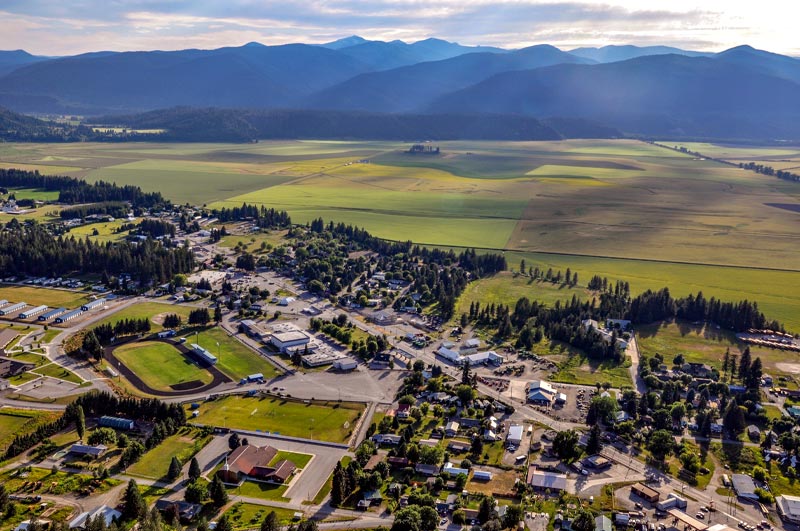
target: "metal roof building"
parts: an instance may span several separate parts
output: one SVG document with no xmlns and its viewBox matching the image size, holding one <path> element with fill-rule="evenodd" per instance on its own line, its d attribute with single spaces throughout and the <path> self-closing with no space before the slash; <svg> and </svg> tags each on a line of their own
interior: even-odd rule
<svg viewBox="0 0 800 531">
<path fill-rule="evenodd" d="M 81 315 L 84 311 L 81 309 L 77 309 L 69 312 L 56 318 L 54 323 L 63 323 Z"/>
<path fill-rule="evenodd" d="M 5 308 L 0 309 L 0 315 L 7 315 L 16 311 L 24 309 L 28 304 L 24 302 L 19 302 L 21 303 L 16 303 L 9 306 L 3 307 Z"/>
<path fill-rule="evenodd" d="M 785 521 L 797 524 L 800 524 L 800 497 L 787 495 L 776 496 L 776 504 L 780 517 Z"/>
<path fill-rule="evenodd" d="M 66 312 L 67 308 L 63 307 L 59 307 L 61 308 L 54 309 L 39 316 L 38 319 L 40 321 L 46 321 L 56 317 Z"/>
<path fill-rule="evenodd" d="M 104 298 L 100 298 L 93 301 L 88 302 L 82 306 L 80 307 L 84 311 L 88 311 L 94 308 L 104 305 L 107 301 L 108 300 Z"/>
<path fill-rule="evenodd" d="M 19 318 L 26 319 L 34 316 L 44 312 L 48 309 L 48 306 L 44 305 L 38 306 L 25 311 L 19 314 Z"/>
<path fill-rule="evenodd" d="M 218 359 L 210 352 L 201 346 L 197 344 L 190 344 L 193 353 L 199 358 L 203 361 L 212 365 L 217 363 Z"/>
<path fill-rule="evenodd" d="M 743 474 L 732 474 L 731 477 L 733 488 L 739 498 L 740 497 L 751 500 L 757 500 L 758 498 L 755 492 L 756 487 L 754 481 L 749 475 Z"/>
<path fill-rule="evenodd" d="M 134 421 L 132 420 L 118 417 L 106 416 L 102 416 L 99 420 L 99 425 L 103 427 L 109 427 L 117 429 L 132 430 L 134 427 Z"/>
</svg>

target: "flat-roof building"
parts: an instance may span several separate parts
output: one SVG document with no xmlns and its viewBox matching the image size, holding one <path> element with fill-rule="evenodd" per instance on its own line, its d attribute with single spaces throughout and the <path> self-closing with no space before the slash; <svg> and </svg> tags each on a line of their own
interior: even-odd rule
<svg viewBox="0 0 800 531">
<path fill-rule="evenodd" d="M 776 497 L 776 504 L 779 516 L 785 521 L 796 524 L 800 524 L 800 496 L 781 495 Z"/>
<path fill-rule="evenodd" d="M 631 493 L 651 503 L 655 503 L 659 500 L 660 496 L 659 492 L 647 486 L 640 483 L 637 483 L 631 486 Z"/>
<path fill-rule="evenodd" d="M 755 492 L 756 487 L 754 481 L 749 475 L 743 474 L 732 474 L 731 477 L 733 488 L 739 498 L 740 497 L 751 500 L 757 500 L 758 496 Z"/>
<path fill-rule="evenodd" d="M 107 302 L 107 298 L 100 298 L 93 301 L 88 302 L 80 307 L 84 311 L 89 311 L 95 308 L 99 307 L 103 305 Z"/>
<path fill-rule="evenodd" d="M 69 312 L 59 316 L 55 320 L 55 324 L 60 324 L 66 322 L 75 318 L 81 315 L 81 314 L 85 312 L 81 309 L 76 309 Z"/>
<path fill-rule="evenodd" d="M 292 331 L 278 332 L 273 332 L 270 337 L 270 342 L 283 353 L 288 352 L 293 349 L 297 349 L 309 345 L 311 337 L 301 330 L 290 330 Z"/>
<path fill-rule="evenodd" d="M 538 470 L 535 466 L 531 466 L 528 473 L 527 482 L 530 486 L 537 490 L 543 491 L 548 489 L 552 491 L 562 491 L 567 490 L 567 476 L 564 474 Z"/>
<path fill-rule="evenodd" d="M 19 314 L 19 319 L 27 319 L 35 316 L 40 314 L 44 312 L 49 308 L 45 305 L 40 305 L 33 308 L 24 311 Z"/>
<path fill-rule="evenodd" d="M 39 315 L 38 320 L 41 321 L 47 321 L 61 315 L 67 311 L 68 308 L 62 307 L 55 309 L 51 310 L 41 315 Z"/>
<path fill-rule="evenodd" d="M 5 316 L 13 313 L 23 309 L 28 305 L 24 301 L 19 303 L 11 304 L 11 305 L 4 307 L 0 309 L 0 315 Z"/>
</svg>

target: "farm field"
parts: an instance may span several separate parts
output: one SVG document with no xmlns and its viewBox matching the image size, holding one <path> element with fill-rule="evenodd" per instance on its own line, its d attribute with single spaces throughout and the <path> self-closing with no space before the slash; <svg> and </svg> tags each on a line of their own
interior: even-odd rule
<svg viewBox="0 0 800 531">
<path fill-rule="evenodd" d="M 242 145 L 212 144 L 7 144 L 0 146 L 0 164 L 23 164 L 77 168 L 67 173 L 90 180 L 103 179 L 159 190 L 171 199 L 220 206 L 238 206 L 244 201 L 288 210 L 294 221 L 304 222 L 317 217 L 356 224 L 382 237 L 440 246 L 469 246 L 505 251 L 512 267 L 524 254 L 532 266 L 551 261 L 579 272 L 583 283 L 595 273 L 631 282 L 634 292 L 668 285 L 677 296 L 702 290 L 706 296 L 756 300 L 766 313 L 800 330 L 800 260 L 794 251 L 800 238 L 792 228 L 797 222 L 800 186 L 640 142 L 628 140 L 575 140 L 558 142 L 441 142 L 442 156 L 414 156 L 401 153 L 407 145 L 394 142 L 279 141 Z M 800 158 L 796 148 L 763 148 L 696 145 L 710 155 L 794 165 Z"/>
<path fill-rule="evenodd" d="M 197 342 L 218 357 L 217 368 L 235 380 L 257 373 L 262 373 L 267 380 L 278 375 L 277 369 L 270 362 L 241 343 L 235 338 L 230 336 L 222 329 L 218 327 L 212 327 L 204 330 L 200 330 L 196 336 L 192 334 L 187 336 L 187 341 Z"/>
<path fill-rule="evenodd" d="M 681 353 L 687 362 L 706 363 L 721 372 L 726 349 L 730 349 L 731 354 L 739 358 L 746 345 L 736 340 L 735 336 L 731 331 L 717 329 L 708 325 L 696 325 L 683 321 L 657 323 L 645 326 L 637 327 L 637 338 L 641 354 L 649 357 L 659 352 L 663 356 L 666 364 L 670 365 L 674 357 Z M 794 353 L 750 345 L 751 359 L 759 357 L 763 363 L 764 373 L 772 375 L 776 380 L 782 377 L 795 384 L 790 387 L 796 387 L 800 381 L 800 356 Z M 776 382 L 776 386 L 789 387 L 784 383 Z"/>
<path fill-rule="evenodd" d="M 304 438 L 310 438 L 338 443 L 345 442 L 349 439 L 357 419 L 364 410 L 364 405 L 355 403 L 306 403 L 270 397 L 251 397 L 229 396 L 216 400 L 202 403 L 197 422 L 206 425 L 240 429 L 278 432 L 283 435 Z"/>
<path fill-rule="evenodd" d="M 25 302 L 31 305 L 47 305 L 51 307 L 58 307 L 63 306 L 69 308 L 75 308 L 88 301 L 88 297 L 84 293 L 66 290 L 36 287 L 5 284 L 0 284 L 0 299 L 5 299 L 12 302 Z"/>
<path fill-rule="evenodd" d="M 207 384 L 211 382 L 213 377 L 209 371 L 197 365 L 195 361 L 186 356 L 168 343 L 151 341 L 129 343 L 114 349 L 114 355 L 149 386 L 153 389 L 167 391 L 173 390 L 175 385 L 197 381 Z"/>
<path fill-rule="evenodd" d="M 211 435 L 203 436 L 199 430 L 185 427 L 180 429 L 178 433 L 167 438 L 153 450 L 147 453 L 137 462 L 127 469 L 128 473 L 152 479 L 158 479 L 166 477 L 173 457 L 177 457 L 181 463 L 185 464 L 211 440 Z"/>
</svg>

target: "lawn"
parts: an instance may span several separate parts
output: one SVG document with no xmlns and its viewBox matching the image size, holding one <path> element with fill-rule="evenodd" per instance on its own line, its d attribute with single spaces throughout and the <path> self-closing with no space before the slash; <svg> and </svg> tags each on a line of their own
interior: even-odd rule
<svg viewBox="0 0 800 531">
<path fill-rule="evenodd" d="M 242 496 L 255 498 L 272 501 L 280 501 L 284 502 L 289 501 L 284 495 L 289 486 L 285 485 L 279 485 L 268 483 L 249 481 L 244 481 L 241 485 L 227 488 L 230 493 Z"/>
<path fill-rule="evenodd" d="M 66 290 L 4 284 L 0 284 L 0 299 L 4 299 L 14 302 L 20 302 L 24 301 L 30 305 L 47 305 L 54 308 L 63 306 L 69 308 L 76 308 L 88 300 L 85 293 Z"/>
<path fill-rule="evenodd" d="M 198 429 L 182 428 L 177 434 L 170 436 L 152 450 L 148 452 L 136 463 L 127 469 L 127 473 L 152 479 L 166 478 L 172 458 L 176 456 L 182 464 L 186 463 L 206 445 L 212 439 L 210 435 L 202 436 Z"/>
<path fill-rule="evenodd" d="M 258 528 L 269 512 L 275 512 L 280 524 L 287 525 L 293 521 L 295 510 L 284 508 L 267 506 L 241 502 L 237 502 L 225 512 L 232 524 L 234 529 L 253 529 Z"/>
<path fill-rule="evenodd" d="M 170 314 L 176 314 L 182 317 L 185 324 L 188 319 L 188 316 L 193 307 L 176 304 L 153 302 L 141 302 L 122 309 L 97 322 L 96 325 L 108 323 L 114 324 L 118 321 L 129 319 L 140 319 L 145 318 L 150 319 L 153 333 L 163 330 L 162 322 L 165 315 Z"/>
<path fill-rule="evenodd" d="M 185 355 L 168 343 L 152 341 L 143 341 L 125 344 L 114 350 L 114 355 L 148 385 L 154 389 L 166 391 L 172 390 L 174 385 L 189 382 L 198 381 L 208 385 L 213 379 L 212 374 L 206 369 L 199 366 L 196 361 Z"/>
<path fill-rule="evenodd" d="M 245 235 L 228 235 L 223 237 L 218 244 L 221 247 L 233 248 L 241 244 L 249 251 L 255 253 L 260 253 L 262 244 L 268 244 L 274 247 L 282 242 L 283 237 L 287 231 L 273 231 L 268 232 L 262 232 Z"/>
<path fill-rule="evenodd" d="M 76 493 L 93 484 L 94 478 L 90 475 L 59 472 L 41 468 L 18 468 L 0 474 L 0 479 L 10 493 L 18 493 L 25 483 L 42 481 L 42 487 L 37 490 L 24 490 L 29 494 L 41 494 L 62 495 L 70 493 Z M 114 479 L 107 479 L 99 482 L 92 494 L 97 495 L 120 483 L 120 480 Z"/>
<path fill-rule="evenodd" d="M 267 397 L 251 397 L 229 396 L 200 404 L 198 422 L 206 425 L 249 430 L 277 432 L 283 435 L 342 443 L 349 440 L 356 421 L 365 408 L 359 403 L 316 402 L 310 403 Z"/>
<path fill-rule="evenodd" d="M 215 366 L 234 380 L 238 380 L 251 374 L 262 373 L 267 380 L 278 375 L 277 369 L 269 361 L 240 342 L 234 337 L 230 336 L 222 329 L 217 326 L 200 331 L 197 335 L 189 335 L 186 339 L 198 343 L 218 357 L 218 361 Z"/>
<path fill-rule="evenodd" d="M 59 191 L 55 190 L 50 190 L 31 188 L 9 188 L 9 196 L 14 195 L 17 200 L 24 199 L 31 199 L 39 201 L 57 201 L 59 197 Z M 69 171 L 65 167 L 64 171 Z"/>
<path fill-rule="evenodd" d="M 531 350 L 538 355 L 547 357 L 557 364 L 559 370 L 547 379 L 557 382 L 584 385 L 594 385 L 598 383 L 602 384 L 608 382 L 613 388 L 631 387 L 632 383 L 629 372 L 630 360 L 626 358 L 622 364 L 617 364 L 607 360 L 603 361 L 590 359 L 581 351 L 561 342 L 544 340 Z"/>
<path fill-rule="evenodd" d="M 128 232 L 117 232 L 120 226 L 130 223 L 126 218 L 109 222 L 92 223 L 79 226 L 70 229 L 69 234 L 84 239 L 87 235 L 93 240 L 98 242 L 119 241 L 123 239 L 127 236 Z"/>
<path fill-rule="evenodd" d="M 32 372 L 39 374 L 43 376 L 47 376 L 70 382 L 77 384 L 83 383 L 83 380 L 76 374 L 55 363 L 49 363 L 49 364 L 34 368 Z"/>
<path fill-rule="evenodd" d="M 30 410 L 20 410 L 4 407 L 0 409 L 0 452 L 4 451 L 16 435 L 34 431 L 40 425 L 51 421 L 59 416 L 59 412 L 53 412 Z"/>
<path fill-rule="evenodd" d="M 278 452 L 269 465 L 274 465 L 282 460 L 287 460 L 292 462 L 299 469 L 304 469 L 313 457 L 313 455 L 293 452 L 279 450 Z"/>
</svg>

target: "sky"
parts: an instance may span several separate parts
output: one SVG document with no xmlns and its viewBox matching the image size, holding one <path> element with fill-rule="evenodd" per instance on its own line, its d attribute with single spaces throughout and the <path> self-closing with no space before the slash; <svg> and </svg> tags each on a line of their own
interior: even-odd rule
<svg viewBox="0 0 800 531">
<path fill-rule="evenodd" d="M 719 51 L 742 44 L 783 54 L 800 56 L 800 41 L 796 32 L 800 3 L 795 0 L 706 0 L 702 2 L 685 0 L 654 1 L 640 0 L 366 0 L 0 0 L 0 50 L 23 49 L 38 55 L 68 55 L 92 51 L 166 50 L 236 46 L 255 41 L 268 45 L 294 42 L 321 43 L 356 34 L 371 40 L 403 40 L 408 42 L 435 37 L 470 45 L 487 45 L 514 48 L 546 43 L 565 49 L 612 44 L 667 45 L 702 51 Z"/>
</svg>

